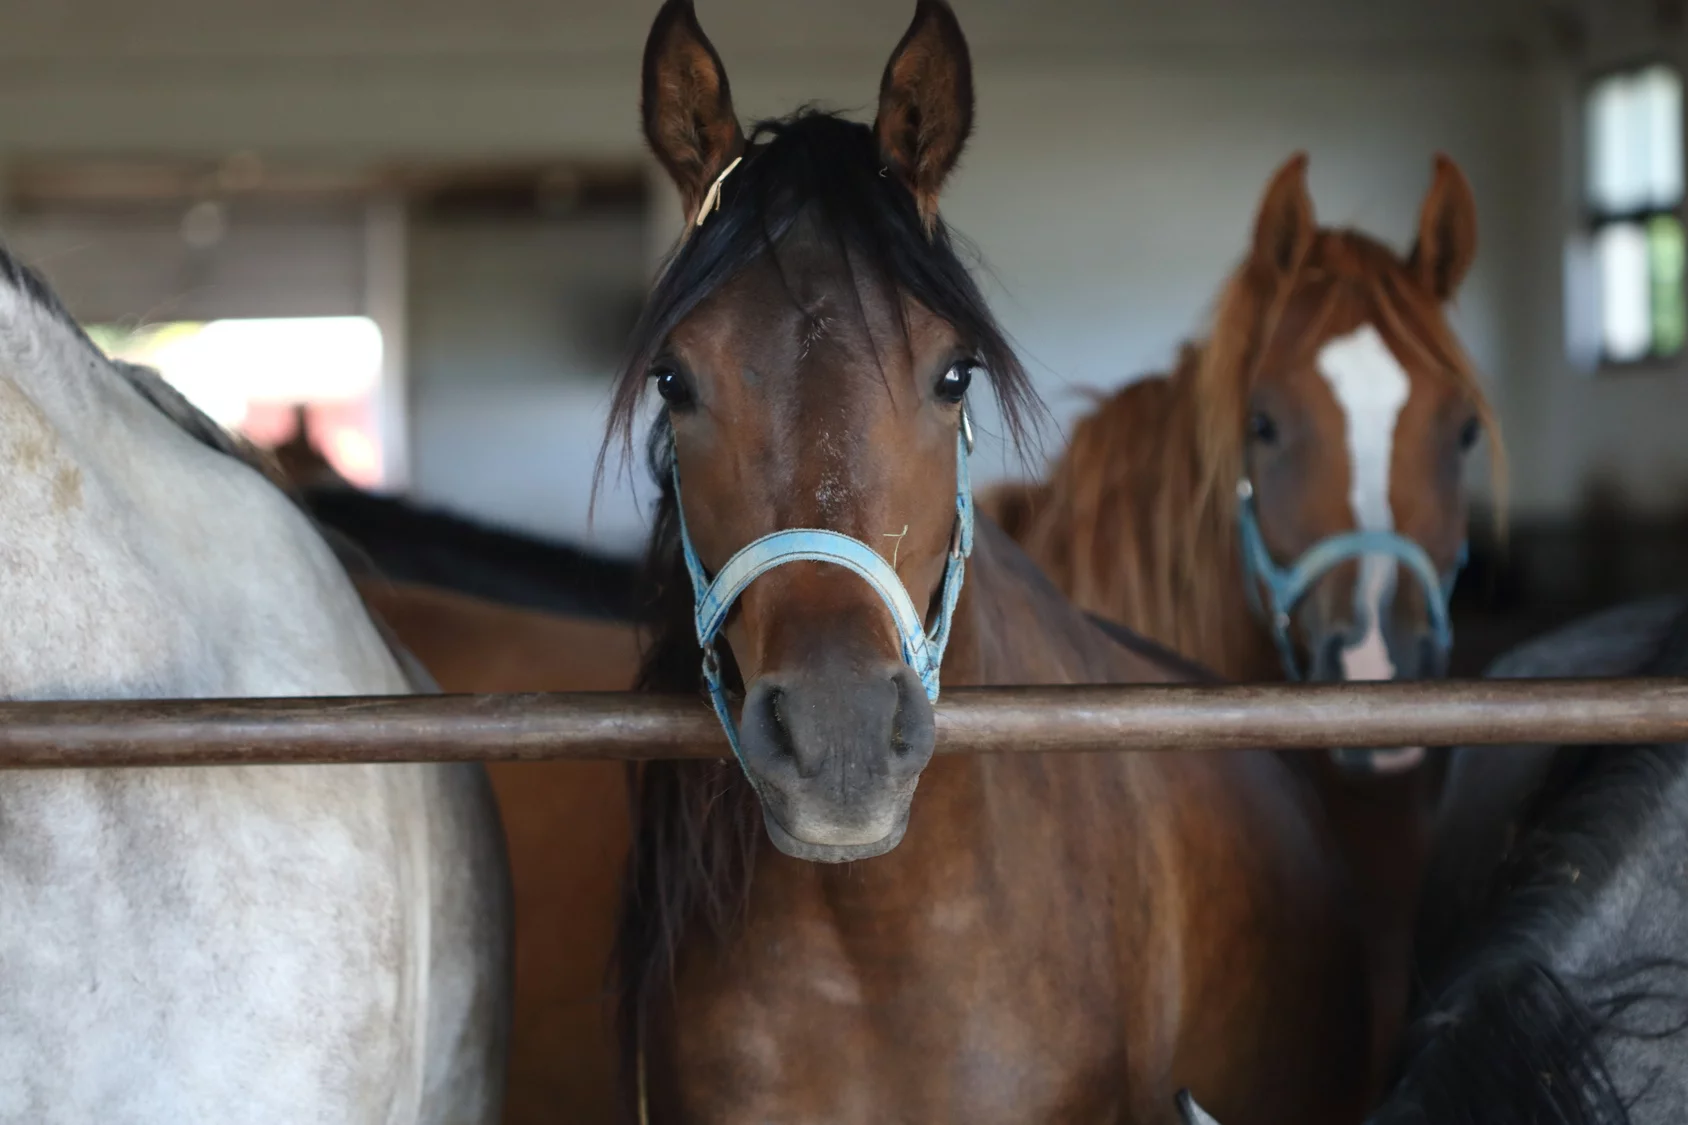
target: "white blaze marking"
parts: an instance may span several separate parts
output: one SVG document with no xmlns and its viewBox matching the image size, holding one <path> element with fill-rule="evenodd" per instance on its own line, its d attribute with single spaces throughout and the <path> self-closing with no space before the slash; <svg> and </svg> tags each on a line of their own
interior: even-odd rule
<svg viewBox="0 0 1688 1125">
<path fill-rule="evenodd" d="M 1316 363 L 1343 412 L 1350 463 L 1350 501 L 1356 526 L 1363 530 L 1394 530 L 1389 493 L 1394 432 L 1398 417 L 1410 394 L 1410 378 L 1373 325 L 1367 324 L 1348 335 L 1331 340 L 1321 349 Z M 1397 562 L 1389 556 L 1367 556 L 1360 559 L 1360 575 L 1354 592 L 1356 620 L 1365 621 L 1365 632 L 1357 643 L 1344 649 L 1341 656 L 1345 680 L 1389 680 L 1396 674 L 1382 630 L 1383 612 L 1395 589 Z"/>
</svg>

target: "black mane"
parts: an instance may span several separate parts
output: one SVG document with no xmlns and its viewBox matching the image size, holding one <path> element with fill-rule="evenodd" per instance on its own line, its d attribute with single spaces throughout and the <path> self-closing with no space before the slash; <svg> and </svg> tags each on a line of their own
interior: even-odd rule
<svg viewBox="0 0 1688 1125">
<path fill-rule="evenodd" d="M 1604 893 L 1670 810 L 1664 804 L 1688 770 L 1688 746 L 1632 748 L 1567 747 L 1558 752 L 1552 772 L 1520 821 L 1519 842 L 1497 873 L 1486 906 L 1465 930 L 1474 940 L 1409 1030 L 1402 1078 L 1373 1125 L 1406 1125 L 1429 1121 L 1454 1125 L 1502 1120 L 1557 1125 L 1628 1125 L 1630 1100 L 1640 1091 L 1620 1090 L 1606 1067 L 1603 1045 L 1615 1037 L 1664 1038 L 1688 1030 L 1688 966 L 1671 950 L 1633 950 L 1593 976 L 1566 977 L 1554 968 L 1554 952 L 1597 913 Z M 1662 649 L 1639 675 L 1680 675 L 1688 665 L 1687 615 L 1677 622 Z"/>
<path fill-rule="evenodd" d="M 618 384 L 599 471 L 613 442 L 629 442 L 651 365 L 670 333 L 687 315 L 746 266 L 772 251 L 802 218 L 813 223 L 841 249 L 844 262 L 864 262 L 871 276 L 854 280 L 900 290 L 952 325 L 989 375 L 1009 435 L 1019 443 L 1040 407 L 1022 367 L 941 222 L 928 234 L 911 193 L 896 176 L 887 175 L 872 130 L 834 115 L 809 110 L 755 127 L 743 163 L 724 180 L 720 210 L 694 229 L 672 255 L 641 316 Z M 718 940 L 730 934 L 744 912 L 753 860 L 762 832 L 759 805 L 737 762 L 650 763 L 634 774 L 633 848 L 621 909 L 616 956 L 624 1094 L 633 1097 L 643 1013 L 669 983 L 684 930 L 699 924 Z M 654 601 L 657 632 L 637 684 L 642 691 L 699 692 L 701 655 L 692 626 L 692 589 L 682 561 L 667 414 L 652 429 L 647 459 L 660 491 L 644 583 Z M 729 652 L 721 653 L 728 681 L 739 681 Z"/>
<path fill-rule="evenodd" d="M 4 243 L 0 243 L 0 281 L 19 291 L 33 303 L 59 321 L 75 335 L 97 351 L 100 351 L 59 297 L 35 271 L 20 261 Z"/>
<path fill-rule="evenodd" d="M 639 583 L 639 564 L 579 547 L 501 528 L 401 498 L 381 496 L 343 487 L 329 486 L 302 489 L 301 503 L 319 524 L 340 532 L 359 546 L 387 578 L 434 586 L 505 604 L 558 614 L 622 621 L 642 621 L 652 609 Z"/>
</svg>

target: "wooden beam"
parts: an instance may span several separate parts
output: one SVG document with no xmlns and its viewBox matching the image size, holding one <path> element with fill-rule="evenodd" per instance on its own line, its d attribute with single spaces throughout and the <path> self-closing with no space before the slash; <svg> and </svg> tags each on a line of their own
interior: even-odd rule
<svg viewBox="0 0 1688 1125">
<path fill-rule="evenodd" d="M 1360 748 L 1531 743 L 1642 743 L 1688 741 L 1688 678 L 1616 680 L 1495 680 L 1316 685 L 1150 685 L 957 689 L 946 692 L 938 709 L 939 753 L 988 753 Z M 726 743 L 710 710 L 697 698 L 611 693 L 545 695 L 0 703 L 0 768 L 34 768 L 558 759 L 709 759 L 726 755 Z"/>
</svg>

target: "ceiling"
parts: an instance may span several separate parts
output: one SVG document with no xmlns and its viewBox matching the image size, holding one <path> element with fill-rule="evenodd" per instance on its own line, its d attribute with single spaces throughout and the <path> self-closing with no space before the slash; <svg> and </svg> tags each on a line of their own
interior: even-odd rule
<svg viewBox="0 0 1688 1125">
<path fill-rule="evenodd" d="M 242 58 L 571 57 L 636 57 L 656 4 L 626 0 L 146 0 L 59 0 L 0 5 L 0 57 L 25 66 L 72 59 L 172 59 L 189 66 Z M 955 0 L 955 7 L 977 51 L 1029 50 L 1141 51 L 1174 44 L 1273 45 L 1320 44 L 1452 46 L 1504 42 L 1520 37 L 1544 0 Z M 724 52 L 887 52 L 913 10 L 909 0 L 700 0 L 699 17 Z"/>
</svg>

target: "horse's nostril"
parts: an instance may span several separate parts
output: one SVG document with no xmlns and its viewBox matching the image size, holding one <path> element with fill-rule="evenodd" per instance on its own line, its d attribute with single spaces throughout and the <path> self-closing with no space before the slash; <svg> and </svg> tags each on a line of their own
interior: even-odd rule
<svg viewBox="0 0 1688 1125">
<path fill-rule="evenodd" d="M 930 759 L 934 746 L 934 715 L 921 680 L 910 668 L 902 667 L 891 677 L 896 693 L 895 709 L 892 718 L 890 750 L 895 771 L 918 773 Z"/>
<path fill-rule="evenodd" d="M 903 757 L 916 751 L 911 741 L 908 723 L 908 687 L 905 676 L 893 675 L 891 681 L 896 692 L 896 702 L 892 720 L 891 751 L 894 756 Z"/>
<path fill-rule="evenodd" d="M 790 704 L 788 695 L 782 688 L 774 687 L 768 692 L 767 700 L 769 731 L 778 757 L 795 760 L 797 756 L 795 742 L 789 717 L 786 712 Z"/>
<path fill-rule="evenodd" d="M 745 710 L 745 727 L 754 728 L 757 735 L 756 741 L 770 762 L 792 762 L 796 760 L 796 744 L 786 712 L 789 702 L 784 690 L 777 685 L 764 683 L 754 687 L 747 698 Z"/>
</svg>

